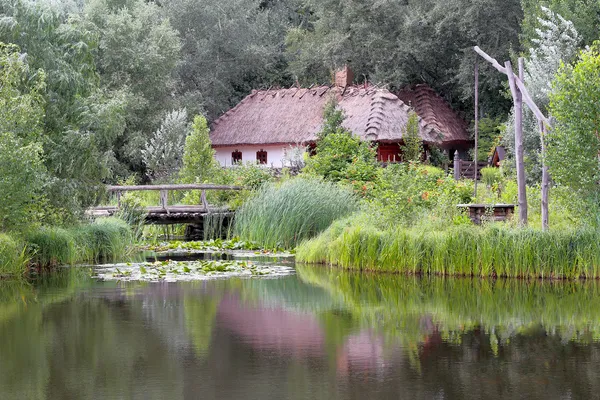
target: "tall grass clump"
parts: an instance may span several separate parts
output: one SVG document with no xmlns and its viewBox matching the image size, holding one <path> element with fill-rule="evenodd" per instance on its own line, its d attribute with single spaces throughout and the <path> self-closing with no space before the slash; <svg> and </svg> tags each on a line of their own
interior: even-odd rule
<svg viewBox="0 0 600 400">
<path fill-rule="evenodd" d="M 73 233 L 65 229 L 56 227 L 43 227 L 25 233 L 24 237 L 31 263 L 39 267 L 50 267 L 59 265 L 70 264 L 76 261 L 77 255 L 75 244 L 75 239 Z"/>
<path fill-rule="evenodd" d="M 254 241 L 268 248 L 291 248 L 305 239 L 311 238 L 326 229 L 334 221 L 350 214 L 358 208 L 358 201 L 353 193 L 334 184 L 313 178 L 298 178 L 284 182 L 280 185 L 272 184 L 263 185 L 254 196 L 247 201 L 236 213 L 234 231 L 237 235 L 246 240 Z"/>
<path fill-rule="evenodd" d="M 93 223 L 79 227 L 76 231 L 76 243 L 80 260 L 91 261 L 110 261 L 127 254 L 134 240 L 131 228 L 126 222 L 118 218 L 112 217 L 96 219 Z"/>
<path fill-rule="evenodd" d="M 463 225 L 437 231 L 400 228 L 385 230 L 354 223 L 337 222 L 319 236 L 303 243 L 297 248 L 296 257 L 299 262 L 328 264 L 351 269 L 394 272 L 412 274 L 523 278 L 544 278 L 557 279 L 600 278 L 600 232 L 593 229 L 543 231 L 495 225 L 480 227 Z"/>
<path fill-rule="evenodd" d="M 19 277 L 24 275 L 27 269 L 28 259 L 24 244 L 18 240 L 8 235 L 9 234 L 0 233 L 0 278 L 11 277 Z"/>
</svg>

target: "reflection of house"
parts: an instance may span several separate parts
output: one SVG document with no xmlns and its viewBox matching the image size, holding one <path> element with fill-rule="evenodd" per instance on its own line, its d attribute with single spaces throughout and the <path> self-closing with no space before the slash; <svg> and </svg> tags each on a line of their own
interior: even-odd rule
<svg viewBox="0 0 600 400">
<path fill-rule="evenodd" d="M 235 162 L 255 161 L 281 168 L 287 150 L 292 146 L 308 146 L 313 145 L 323 124 L 323 110 L 330 98 L 334 96 L 345 115 L 344 126 L 361 138 L 378 143 L 378 156 L 381 161 L 399 161 L 401 157 L 400 148 L 404 128 L 407 122 L 411 104 L 420 117 L 420 133 L 426 147 L 437 146 L 449 151 L 468 149 L 471 145 L 466 123 L 455 114 L 446 102 L 427 86 L 419 85 L 401 91 L 398 96 L 385 89 L 373 87 L 352 86 L 352 73 L 346 69 L 336 75 L 336 87 L 327 86 L 254 91 L 213 123 L 210 136 L 218 161 L 223 165 L 230 165 Z"/>
</svg>

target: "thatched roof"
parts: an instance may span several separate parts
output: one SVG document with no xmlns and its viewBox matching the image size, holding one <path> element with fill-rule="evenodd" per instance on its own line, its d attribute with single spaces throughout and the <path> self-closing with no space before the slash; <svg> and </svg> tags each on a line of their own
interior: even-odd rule
<svg viewBox="0 0 600 400">
<path fill-rule="evenodd" d="M 443 142 L 461 142 L 470 140 L 467 123 L 461 118 L 456 113 L 443 98 L 436 93 L 432 88 L 425 84 L 406 87 L 396 94 L 406 104 L 414 108 L 417 114 L 429 125 L 438 131 L 443 133 L 444 137 Z"/>
<path fill-rule="evenodd" d="M 213 122 L 210 136 L 214 146 L 302 143 L 315 141 L 323 123 L 323 110 L 330 97 L 334 95 L 345 114 L 344 126 L 363 139 L 384 142 L 399 142 L 402 138 L 402 133 L 408 119 L 409 107 L 395 95 L 387 90 L 378 88 L 347 87 L 346 88 L 322 86 L 309 89 L 298 88 L 254 91 L 233 108 Z M 464 123 L 448 130 L 447 113 L 449 106 L 444 103 L 442 123 L 436 123 L 435 119 L 420 118 L 420 135 L 426 143 L 441 144 L 448 142 L 469 140 Z M 435 115 L 435 111 L 426 106 L 426 116 Z M 433 108 L 438 104 L 431 102 Z"/>
</svg>

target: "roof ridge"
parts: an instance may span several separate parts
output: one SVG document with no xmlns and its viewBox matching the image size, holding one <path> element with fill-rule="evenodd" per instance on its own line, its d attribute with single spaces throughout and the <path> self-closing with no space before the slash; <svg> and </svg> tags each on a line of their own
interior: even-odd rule
<svg viewBox="0 0 600 400">
<path fill-rule="evenodd" d="M 384 113 L 383 106 L 385 103 L 385 98 L 381 91 L 375 91 L 371 98 L 369 115 L 367 121 L 366 137 L 372 140 L 376 140 L 378 138 L 380 129 L 383 122 L 383 117 Z"/>
</svg>

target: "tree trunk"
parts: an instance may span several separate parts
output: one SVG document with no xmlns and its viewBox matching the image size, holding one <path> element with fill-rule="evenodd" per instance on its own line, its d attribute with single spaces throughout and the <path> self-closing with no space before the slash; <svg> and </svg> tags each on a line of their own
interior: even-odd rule
<svg viewBox="0 0 600 400">
<path fill-rule="evenodd" d="M 478 175 L 478 146 L 479 126 L 478 128 L 479 120 L 478 110 L 479 96 L 479 74 L 478 59 L 476 59 L 475 64 L 475 140 L 474 159 L 475 163 L 474 174 L 474 197 L 478 196 L 477 195 Z"/>
</svg>

